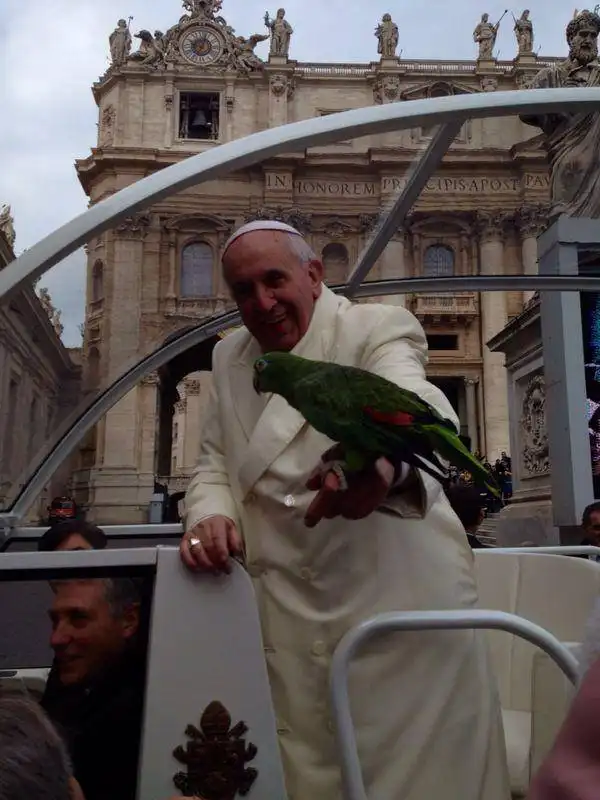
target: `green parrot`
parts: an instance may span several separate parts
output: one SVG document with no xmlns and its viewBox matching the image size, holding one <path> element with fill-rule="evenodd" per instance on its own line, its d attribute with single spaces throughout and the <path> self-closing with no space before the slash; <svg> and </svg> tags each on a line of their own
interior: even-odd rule
<svg viewBox="0 0 600 800">
<path fill-rule="evenodd" d="M 346 475 L 359 471 L 382 456 L 396 464 L 404 462 L 424 471 L 444 485 L 448 482 L 448 472 L 440 458 L 471 474 L 475 483 L 483 485 L 496 497 L 500 496 L 500 490 L 493 476 L 469 451 L 457 435 L 453 422 L 441 416 L 434 408 L 412 391 L 401 388 L 389 380 L 359 368 L 306 359 L 286 352 L 270 352 L 259 357 L 254 364 L 254 388 L 259 393 L 274 393 L 282 396 L 315 429 L 343 447 L 344 460 L 332 465 L 342 488 L 347 487 Z"/>
</svg>

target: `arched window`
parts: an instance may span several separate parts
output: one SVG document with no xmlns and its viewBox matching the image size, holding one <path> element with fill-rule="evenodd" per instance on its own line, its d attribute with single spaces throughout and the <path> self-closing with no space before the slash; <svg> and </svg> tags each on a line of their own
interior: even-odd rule
<svg viewBox="0 0 600 800">
<path fill-rule="evenodd" d="M 332 285 L 345 283 L 347 277 L 349 264 L 349 256 L 346 247 L 340 243 L 330 243 L 323 248 L 321 256 L 325 275 L 325 281 Z"/>
<path fill-rule="evenodd" d="M 454 251 L 450 247 L 443 245 L 432 245 L 426 249 L 423 262 L 423 277 L 447 277 L 454 275 L 455 260 Z"/>
<path fill-rule="evenodd" d="M 180 296 L 185 298 L 208 297 L 213 296 L 213 267 L 214 261 L 212 248 L 204 242 L 196 242 L 186 245 L 183 249 L 181 259 L 180 288 Z"/>
<path fill-rule="evenodd" d="M 101 300 L 104 296 L 103 275 L 103 265 L 102 261 L 96 261 L 93 266 L 92 271 L 91 296 L 91 301 L 94 302 Z"/>
</svg>

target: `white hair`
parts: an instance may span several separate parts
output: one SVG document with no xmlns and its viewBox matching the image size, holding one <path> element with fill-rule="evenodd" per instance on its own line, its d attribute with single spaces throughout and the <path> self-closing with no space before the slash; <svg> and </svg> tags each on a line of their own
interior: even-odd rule
<svg viewBox="0 0 600 800">
<path fill-rule="evenodd" d="M 22 696 L 6 695 L 0 699 L 0 800 L 71 800 L 70 781 L 72 771 L 66 748 L 61 738 L 37 703 Z"/>
<path fill-rule="evenodd" d="M 285 232 L 285 237 L 291 251 L 299 260 L 304 267 L 312 261 L 319 260 L 316 254 L 306 240 L 301 236 L 294 235 L 290 233 Z"/>
</svg>

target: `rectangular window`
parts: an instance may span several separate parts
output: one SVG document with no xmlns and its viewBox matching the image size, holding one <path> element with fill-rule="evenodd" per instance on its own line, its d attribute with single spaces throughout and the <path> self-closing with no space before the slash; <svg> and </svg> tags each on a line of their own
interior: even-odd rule
<svg viewBox="0 0 600 800">
<path fill-rule="evenodd" d="M 427 337 L 428 348 L 432 351 L 449 351 L 458 350 L 458 336 L 454 335 L 440 334 L 428 334 Z"/>
<path fill-rule="evenodd" d="M 219 136 L 220 122 L 220 95 L 216 93 L 190 92 L 182 92 L 180 96 L 179 111 L 179 138 L 189 140 L 203 141 L 217 140 Z"/>
</svg>

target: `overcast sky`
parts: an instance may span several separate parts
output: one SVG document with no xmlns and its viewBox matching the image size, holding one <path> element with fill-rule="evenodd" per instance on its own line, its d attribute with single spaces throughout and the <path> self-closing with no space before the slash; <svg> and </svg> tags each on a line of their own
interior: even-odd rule
<svg viewBox="0 0 600 800">
<path fill-rule="evenodd" d="M 86 209 L 87 201 L 75 175 L 74 160 L 88 155 L 97 135 L 97 110 L 89 87 L 108 67 L 108 37 L 120 17 L 134 16 L 133 29 L 164 30 L 177 22 L 183 11 L 179 0 L 0 0 L 0 203 L 11 203 L 15 220 L 17 254 Z M 287 17 L 295 29 L 290 55 L 299 61 L 364 62 L 377 59 L 377 42 L 372 32 L 382 14 L 389 11 L 400 28 L 400 46 L 404 58 L 474 59 L 477 49 L 471 34 L 482 12 L 487 11 L 494 23 L 505 9 L 506 0 L 490 0 L 484 7 L 467 0 L 344 0 L 286 0 Z M 56 306 L 62 309 L 67 345 L 80 344 L 79 326 L 84 313 L 84 259 L 81 251 L 49 272 L 40 282 L 49 288 Z M 574 10 L 565 0 L 529 0 L 535 28 L 535 48 L 545 55 L 565 55 L 564 29 Z M 262 31 L 266 0 L 224 0 L 222 14 L 241 36 Z M 516 49 L 509 12 L 501 28 L 496 47 L 502 60 L 514 57 Z M 266 45 L 258 45 L 257 54 L 266 55 Z M 510 9 L 517 17 L 524 9 L 520 6 Z M 272 17 L 278 8 L 276 2 L 268 9 Z"/>
</svg>

